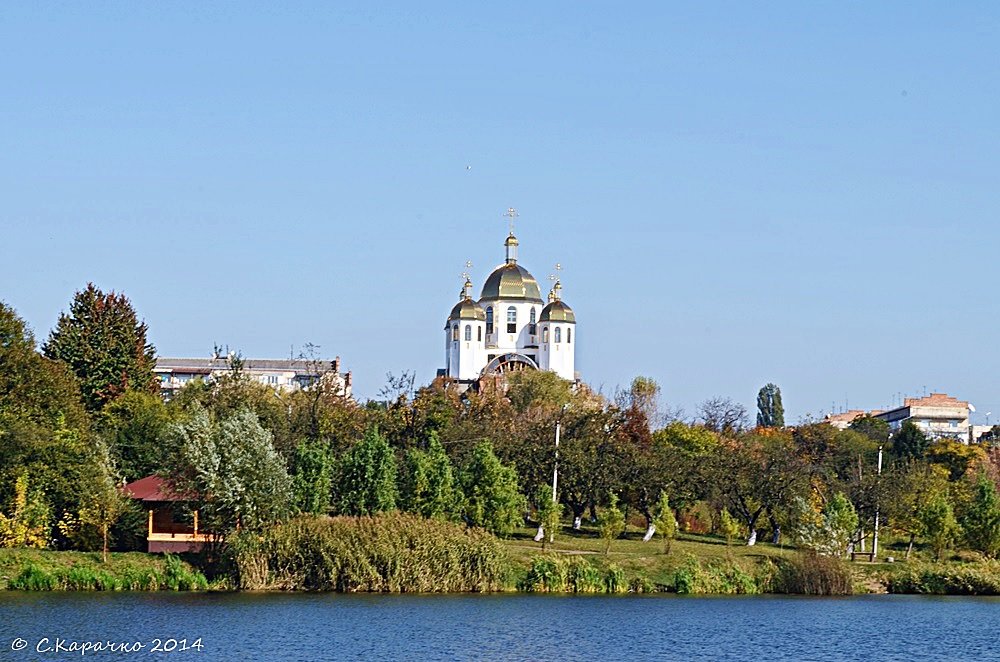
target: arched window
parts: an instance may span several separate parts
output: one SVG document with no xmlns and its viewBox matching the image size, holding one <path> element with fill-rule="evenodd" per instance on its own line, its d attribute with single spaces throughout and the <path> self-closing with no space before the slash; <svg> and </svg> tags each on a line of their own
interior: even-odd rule
<svg viewBox="0 0 1000 662">
<path fill-rule="evenodd" d="M 466 342 L 471 341 L 472 337 L 472 329 L 471 325 L 466 325 L 465 328 L 465 334 L 464 332 L 465 340 Z"/>
<path fill-rule="evenodd" d="M 529 328 L 529 332 L 531 335 L 535 335 L 537 331 L 536 322 L 536 310 L 533 306 L 530 311 Z"/>
<path fill-rule="evenodd" d="M 482 335 L 483 335 L 483 331 L 482 327 L 477 327 L 477 339 L 480 343 L 483 340 Z"/>
<path fill-rule="evenodd" d="M 571 328 L 567 328 L 566 338 L 566 342 L 569 344 L 572 340 L 572 330 Z"/>
<path fill-rule="evenodd" d="M 454 324 L 452 328 L 452 340 L 454 341 L 458 341 L 459 339 L 459 328 L 458 324 Z"/>
<path fill-rule="evenodd" d="M 507 333 L 516 333 L 517 319 L 517 312 L 515 306 L 510 306 L 507 310 Z"/>
<path fill-rule="evenodd" d="M 547 327 L 543 328 L 543 343 L 548 343 L 549 341 L 549 329 L 550 328 Z"/>
<path fill-rule="evenodd" d="M 554 332 L 554 342 L 556 343 L 560 343 L 561 341 L 561 327 L 556 326 Z"/>
<path fill-rule="evenodd" d="M 494 322 L 493 315 L 493 307 L 486 307 L 486 333 L 489 334 L 493 333 Z"/>
</svg>

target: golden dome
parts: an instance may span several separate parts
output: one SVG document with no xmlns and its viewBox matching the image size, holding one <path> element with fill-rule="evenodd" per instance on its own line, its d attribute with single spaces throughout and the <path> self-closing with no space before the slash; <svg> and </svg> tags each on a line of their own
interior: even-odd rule
<svg viewBox="0 0 1000 662">
<path fill-rule="evenodd" d="M 576 323 L 575 315 L 570 307 L 560 300 L 555 300 L 544 307 L 539 318 L 539 323 L 546 322 L 557 322 Z"/>
<path fill-rule="evenodd" d="M 448 321 L 463 320 L 468 320 L 485 321 L 486 317 L 485 312 L 476 302 L 471 299 L 463 299 L 454 306 L 448 318 Z"/>
<path fill-rule="evenodd" d="M 485 281 L 482 292 L 480 301 L 511 300 L 517 300 L 538 303 L 543 303 L 537 281 L 528 271 L 514 262 L 509 262 L 496 268 Z"/>
</svg>

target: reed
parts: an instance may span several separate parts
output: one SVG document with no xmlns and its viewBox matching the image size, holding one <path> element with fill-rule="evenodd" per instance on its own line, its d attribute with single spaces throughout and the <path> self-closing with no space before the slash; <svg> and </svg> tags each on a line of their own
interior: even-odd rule
<svg viewBox="0 0 1000 662">
<path fill-rule="evenodd" d="M 504 589 L 510 568 L 507 554 L 495 537 L 483 531 L 448 522 L 396 512 L 367 517 L 330 517 L 301 516 L 275 526 L 263 534 L 241 533 L 229 542 L 234 571 L 234 583 L 242 589 L 259 590 L 263 589 L 354 592 L 486 592 Z"/>
<path fill-rule="evenodd" d="M 826 596 L 835 595 L 851 595 L 853 591 L 853 575 L 847 563 L 841 559 L 833 556 L 826 556 L 808 552 L 804 552 L 795 556 L 778 560 L 777 569 L 772 581 L 771 592 L 777 593 Z"/>
</svg>

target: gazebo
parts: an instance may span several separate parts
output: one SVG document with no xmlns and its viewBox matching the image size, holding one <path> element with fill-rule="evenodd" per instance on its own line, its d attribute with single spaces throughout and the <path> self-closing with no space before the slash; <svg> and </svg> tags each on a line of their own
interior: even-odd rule
<svg viewBox="0 0 1000 662">
<path fill-rule="evenodd" d="M 212 537 L 199 529 L 198 510 L 190 508 L 191 496 L 174 493 L 165 479 L 155 475 L 151 475 L 128 484 L 123 488 L 126 495 L 143 503 L 144 508 L 148 509 L 147 551 L 151 553 L 176 552 L 198 552 Z"/>
</svg>

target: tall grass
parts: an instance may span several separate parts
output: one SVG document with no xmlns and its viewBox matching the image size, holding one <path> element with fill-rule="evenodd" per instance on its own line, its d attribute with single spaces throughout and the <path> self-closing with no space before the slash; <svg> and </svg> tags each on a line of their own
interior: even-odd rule
<svg viewBox="0 0 1000 662">
<path fill-rule="evenodd" d="M 324 517 L 302 516 L 276 526 L 263 534 L 241 533 L 230 542 L 230 549 L 235 569 L 235 584 L 243 589 L 269 589 L 352 592 L 482 592 L 499 590 L 504 587 L 510 568 L 506 552 L 495 537 L 483 531 L 414 515 L 395 512 L 369 517 Z"/>
<path fill-rule="evenodd" d="M 535 557 L 525 576 L 518 583 L 517 589 L 524 592 L 573 593 L 623 593 L 631 590 L 623 569 L 614 564 L 610 564 L 604 569 L 578 557 L 568 558 L 549 555 Z"/>
<path fill-rule="evenodd" d="M 14 590 L 37 591 L 141 591 L 169 590 L 182 591 L 208 589 L 208 583 L 201 573 L 193 570 L 177 557 L 167 554 L 163 561 L 163 571 L 154 565 L 140 568 L 130 567 L 114 570 L 93 567 L 85 565 L 76 565 L 46 569 L 32 562 L 25 565 L 21 572 L 8 582 L 7 588 Z"/>
<path fill-rule="evenodd" d="M 681 594 L 757 594 L 766 592 L 771 578 L 770 567 L 757 566 L 751 571 L 732 560 L 703 563 L 691 555 L 673 572 L 672 585 L 667 588 Z"/>
<path fill-rule="evenodd" d="M 887 588 L 890 593 L 951 595 L 1000 595 L 1000 563 L 984 563 L 975 565 L 967 565 L 923 564 L 911 566 L 904 566 L 888 575 Z"/>
<path fill-rule="evenodd" d="M 779 560 L 771 588 L 773 593 L 831 596 L 829 595 L 849 595 L 853 593 L 853 575 L 847 563 L 840 558 L 805 552 L 792 557 Z"/>
</svg>

